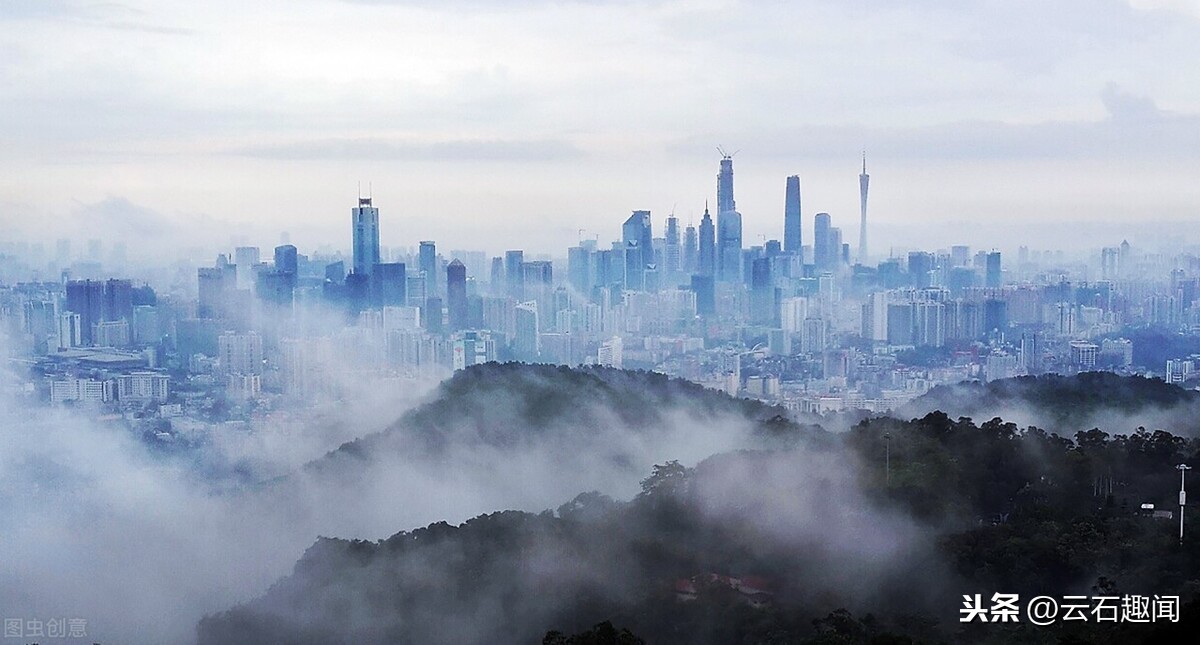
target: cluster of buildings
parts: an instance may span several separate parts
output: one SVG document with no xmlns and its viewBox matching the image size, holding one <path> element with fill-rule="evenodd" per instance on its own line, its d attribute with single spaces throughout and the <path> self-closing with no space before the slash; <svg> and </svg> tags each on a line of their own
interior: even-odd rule
<svg viewBox="0 0 1200 645">
<path fill-rule="evenodd" d="M 6 280 L 0 291 L 0 321 L 19 342 L 16 361 L 30 373 L 26 393 L 52 403 L 89 402 L 126 410 L 153 408 L 177 416 L 280 407 L 319 399 L 352 396 L 366 384 L 440 376 L 488 360 L 588 364 L 661 371 L 727 391 L 807 411 L 893 408 L 939 384 L 1049 372 L 1068 373 L 1101 369 L 1148 372 L 1182 384 L 1193 378 L 1195 359 L 1184 355 L 1160 365 L 1137 365 L 1127 331 L 1147 326 L 1182 335 L 1200 335 L 1200 257 L 1139 252 L 1126 243 L 1102 249 L 1094 259 L 1020 248 L 1014 256 L 962 246 L 873 255 L 867 245 L 868 176 L 864 158 L 860 181 L 859 233 L 853 249 L 829 213 L 814 212 L 807 227 L 799 176 L 785 178 L 781 238 L 747 246 L 734 194 L 733 158 L 723 154 L 717 173 L 716 200 L 696 225 L 668 215 L 660 228 L 650 210 L 637 210 L 612 225 L 621 235 L 613 241 L 583 240 L 558 257 L 511 249 L 491 256 L 481 251 L 441 251 L 433 240 L 412 248 L 381 247 L 381 211 L 368 196 L 351 209 L 351 249 L 348 255 L 328 248 L 308 255 L 285 242 L 264 257 L 259 247 L 239 246 L 207 266 L 178 269 L 164 285 L 106 275 L 95 258 L 59 263 L 59 280 Z M 0 279 L 22 274 L 21 248 L 0 255 Z"/>
</svg>

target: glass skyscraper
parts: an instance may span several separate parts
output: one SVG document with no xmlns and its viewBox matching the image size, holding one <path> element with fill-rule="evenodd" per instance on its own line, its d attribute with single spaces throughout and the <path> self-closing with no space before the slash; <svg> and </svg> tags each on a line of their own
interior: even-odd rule
<svg viewBox="0 0 1200 645">
<path fill-rule="evenodd" d="M 380 263 L 380 250 L 378 209 L 372 206 L 372 199 L 360 197 L 358 207 L 352 209 L 353 241 L 353 272 L 364 275 L 369 275 L 376 264 Z"/>
<path fill-rule="evenodd" d="M 800 179 L 798 175 L 788 176 L 786 181 L 785 198 L 785 215 L 783 249 L 786 253 L 800 254 L 802 245 L 802 231 Z"/>
</svg>

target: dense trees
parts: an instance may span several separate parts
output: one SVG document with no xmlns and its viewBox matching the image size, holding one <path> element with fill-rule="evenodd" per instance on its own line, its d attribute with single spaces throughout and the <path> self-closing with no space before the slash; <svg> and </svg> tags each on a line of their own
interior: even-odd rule
<svg viewBox="0 0 1200 645">
<path fill-rule="evenodd" d="M 1177 512 L 1178 463 L 1200 467 L 1200 440 L 1140 428 L 1124 434 L 1085 429 L 1068 436 L 995 418 L 981 422 L 936 411 L 914 419 L 868 418 L 841 435 L 815 435 L 753 403 L 745 409 L 765 433 L 803 437 L 769 449 L 720 454 L 691 467 L 672 461 L 653 467 L 634 500 L 617 501 L 597 493 L 584 493 L 550 513 L 490 513 L 454 527 L 443 522 L 374 542 L 321 539 L 265 597 L 202 621 L 200 643 L 320 642 L 628 644 L 921 643 L 1114 643 L 1169 642 L 1200 617 L 1200 604 L 1184 604 L 1179 625 L 961 625 L 958 612 L 963 593 L 1180 595 L 1186 603 L 1200 592 L 1200 535 L 1192 533 L 1179 545 L 1177 516 L 1159 520 L 1141 511 L 1142 503 Z M 1192 395 L 1162 392 L 1157 382 L 1088 376 L 990 386 L 980 391 L 1059 404 L 1067 415 L 1136 401 L 1139 391 L 1157 402 L 1186 401 Z M 637 389 L 625 374 L 576 374 L 580 387 L 615 387 L 626 394 Z M 520 398 L 556 416 L 563 405 L 550 390 Z M 688 397 L 687 388 L 665 381 L 648 387 L 654 397 Z"/>
<path fill-rule="evenodd" d="M 606 621 L 584 632 L 568 636 L 556 631 L 549 632 L 542 641 L 543 645 L 645 645 L 645 641 L 631 633 L 628 629 L 623 628 L 618 631 L 610 622 Z"/>
</svg>

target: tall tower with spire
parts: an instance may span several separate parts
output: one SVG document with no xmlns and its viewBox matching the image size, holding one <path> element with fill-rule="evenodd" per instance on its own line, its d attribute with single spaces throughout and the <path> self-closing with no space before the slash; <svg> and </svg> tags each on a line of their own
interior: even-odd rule
<svg viewBox="0 0 1200 645">
<path fill-rule="evenodd" d="M 717 148 L 722 155 L 717 181 L 717 200 L 718 212 L 716 248 L 716 274 L 718 281 L 737 282 L 742 279 L 741 261 L 742 257 L 742 221 L 741 214 L 737 212 L 733 189 L 733 171 L 732 154 L 727 154 L 723 149 Z"/>
<path fill-rule="evenodd" d="M 718 217 L 725 212 L 736 210 L 733 189 L 733 172 L 732 155 L 724 153 L 724 150 L 719 148 L 720 153 L 722 154 L 717 181 L 717 195 Z"/>
<path fill-rule="evenodd" d="M 866 259 L 868 251 L 867 238 L 867 207 L 869 176 L 866 169 L 865 149 L 862 156 L 862 171 L 859 177 L 860 185 L 860 207 L 861 211 L 860 220 L 860 232 L 857 259 L 858 263 L 863 263 Z"/>
<path fill-rule="evenodd" d="M 379 214 L 378 208 L 373 206 L 371 197 L 363 197 L 359 196 L 358 207 L 352 209 L 353 273 L 369 276 L 375 265 L 380 263 Z"/>
<path fill-rule="evenodd" d="M 716 269 L 716 258 L 715 229 L 706 200 L 704 213 L 699 228 L 698 273 L 705 276 L 714 276 Z"/>
</svg>

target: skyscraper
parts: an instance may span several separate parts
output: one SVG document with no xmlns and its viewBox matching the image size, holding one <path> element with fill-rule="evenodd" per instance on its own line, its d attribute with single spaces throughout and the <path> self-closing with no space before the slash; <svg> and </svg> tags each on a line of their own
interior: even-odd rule
<svg viewBox="0 0 1200 645">
<path fill-rule="evenodd" d="M 499 292 L 501 286 L 504 284 L 505 278 L 504 258 L 496 256 L 491 259 L 490 276 L 490 286 L 493 292 Z"/>
<path fill-rule="evenodd" d="M 720 214 L 719 218 L 718 239 L 718 261 L 721 280 L 728 282 L 736 282 L 742 280 L 742 225 L 741 214 L 736 211 L 728 211 Z"/>
<path fill-rule="evenodd" d="M 345 269 L 345 265 L 343 261 L 339 261 L 327 264 L 324 270 L 325 280 L 335 284 L 343 284 L 346 274 Z"/>
<path fill-rule="evenodd" d="M 133 311 L 132 294 L 132 282 L 127 279 L 110 279 L 105 282 L 104 289 L 104 298 L 102 310 L 103 320 L 110 321 L 131 320 Z"/>
<path fill-rule="evenodd" d="M 986 260 L 985 283 L 988 288 L 998 288 L 1002 285 L 1001 262 L 1001 255 L 999 251 L 993 251 L 986 254 Z"/>
<path fill-rule="evenodd" d="M 698 257 L 698 238 L 696 226 L 689 224 L 685 230 L 682 254 L 682 270 L 689 275 L 697 271 Z"/>
<path fill-rule="evenodd" d="M 733 173 L 732 156 L 722 153 L 717 181 L 717 196 L 718 216 L 727 211 L 736 211 L 733 189 Z"/>
<path fill-rule="evenodd" d="M 278 246 L 274 250 L 274 259 L 275 271 L 289 276 L 289 282 L 294 289 L 297 283 L 298 265 L 298 253 L 296 247 L 290 244 Z"/>
<path fill-rule="evenodd" d="M 664 249 L 664 272 L 672 282 L 676 281 L 682 266 L 680 235 L 677 218 L 672 215 L 667 218 L 666 235 Z"/>
<path fill-rule="evenodd" d="M 925 288 L 931 286 L 931 276 L 934 266 L 934 257 L 931 253 L 919 251 L 909 251 L 908 258 L 907 270 L 909 274 L 912 286 L 919 288 Z"/>
<path fill-rule="evenodd" d="M 293 275 L 273 268 L 273 269 L 260 271 L 256 273 L 255 293 L 259 300 L 273 308 L 276 314 L 290 310 L 293 304 L 294 286 Z"/>
<path fill-rule="evenodd" d="M 254 270 L 260 261 L 260 249 L 257 247 L 236 247 L 234 254 L 234 259 L 236 267 L 236 289 L 250 289 L 254 284 Z"/>
<path fill-rule="evenodd" d="M 228 279 L 229 273 L 219 267 L 200 267 L 198 271 L 198 304 L 197 317 L 203 319 L 218 319 L 224 317 L 228 291 L 234 288 L 233 281 Z M 70 285 L 68 283 L 68 296 L 67 309 L 71 311 L 72 303 Z"/>
<path fill-rule="evenodd" d="M 511 297 L 517 300 L 523 300 L 523 276 L 522 272 L 523 254 L 522 250 L 510 250 L 505 253 L 504 263 L 505 271 L 505 282 L 507 294 Z"/>
<path fill-rule="evenodd" d="M 447 267 L 447 276 L 446 280 L 449 327 L 450 331 L 457 331 L 468 327 L 468 313 L 466 283 L 466 267 L 459 259 L 453 259 Z"/>
<path fill-rule="evenodd" d="M 831 216 L 827 213 L 817 213 L 814 218 L 814 233 L 813 246 L 814 264 L 817 271 L 826 271 L 836 264 L 836 255 L 839 251 L 831 248 Z"/>
<path fill-rule="evenodd" d="M 360 197 L 358 201 L 359 206 L 352 209 L 353 243 L 353 272 L 365 275 L 369 275 L 375 264 L 380 263 L 380 249 L 378 209 L 372 206 L 372 199 Z"/>
<path fill-rule="evenodd" d="M 534 362 L 538 361 L 540 346 L 540 334 L 537 302 L 523 302 L 515 306 L 515 336 L 513 344 L 513 350 L 516 358 L 521 361 Z"/>
<path fill-rule="evenodd" d="M 742 226 L 741 215 L 736 210 L 733 189 L 733 168 L 731 155 L 724 154 L 721 161 L 717 181 L 718 218 L 716 247 L 717 272 L 718 280 L 726 282 L 736 282 L 742 280 Z"/>
<path fill-rule="evenodd" d="M 802 245 L 802 229 L 800 179 L 798 175 L 788 176 L 786 181 L 785 198 L 785 215 L 783 249 L 786 253 L 800 254 Z"/>
<path fill-rule="evenodd" d="M 614 251 L 610 250 L 599 250 L 594 253 L 592 260 L 594 266 L 595 286 L 605 288 L 612 287 L 614 283 L 618 282 L 619 269 L 614 258 Z"/>
<path fill-rule="evenodd" d="M 767 257 L 755 258 L 751 263 L 751 278 L 750 311 L 752 324 L 768 326 L 778 326 L 776 319 L 779 313 L 779 291 L 773 284 L 770 271 L 770 261 Z"/>
<path fill-rule="evenodd" d="M 222 375 L 236 374 L 253 375 L 261 375 L 263 371 L 263 346 L 262 337 L 255 332 L 240 333 L 232 332 L 225 332 L 218 337 L 217 371 Z"/>
<path fill-rule="evenodd" d="M 861 264 L 865 262 L 868 250 L 867 243 L 867 204 L 869 177 L 866 170 L 865 151 L 864 150 L 862 172 L 859 177 L 860 185 L 860 206 L 861 210 L 860 227 L 860 234 L 857 257 L 857 262 Z"/>
<path fill-rule="evenodd" d="M 407 275 L 405 281 L 405 297 L 407 306 L 412 307 L 424 308 L 426 305 L 426 281 L 424 277 L 420 275 Z"/>
<path fill-rule="evenodd" d="M 708 208 L 707 203 L 699 229 L 698 274 L 706 276 L 714 276 L 716 268 L 715 230 Z"/>
<path fill-rule="evenodd" d="M 404 263 L 381 263 L 374 266 L 372 272 L 370 280 L 371 302 L 374 307 L 394 307 L 405 306 L 407 299 L 406 267 Z"/>
<path fill-rule="evenodd" d="M 691 290 L 695 293 L 696 301 L 696 313 L 700 315 L 711 315 L 715 314 L 715 294 L 714 281 L 712 275 L 694 274 L 691 279 Z"/>
<path fill-rule="evenodd" d="M 540 260 L 522 263 L 523 282 L 528 291 L 532 292 L 539 291 L 546 292 L 553 284 L 553 277 L 552 262 Z"/>
<path fill-rule="evenodd" d="M 647 266 L 654 263 L 654 257 L 652 231 L 651 214 L 648 210 L 635 210 L 622 226 L 624 247 L 626 255 L 626 288 L 633 290 L 640 290 L 644 288 L 644 276 Z"/>
<path fill-rule="evenodd" d="M 103 321 L 105 293 L 104 283 L 92 280 L 69 281 L 66 286 L 66 311 L 80 315 L 79 328 L 81 345 L 93 345 L 94 326 Z"/>
<path fill-rule="evenodd" d="M 962 245 L 956 245 L 951 247 L 951 258 L 952 266 L 957 267 L 964 267 L 968 265 L 970 261 L 970 251 L 968 246 Z"/>
<path fill-rule="evenodd" d="M 436 247 L 434 241 L 420 241 L 419 245 L 418 262 L 418 270 L 424 274 L 426 278 L 426 283 L 427 293 L 431 296 L 438 294 L 438 279 Z"/>
<path fill-rule="evenodd" d="M 568 282 L 579 294 L 586 294 L 590 292 L 591 286 L 591 278 L 593 274 L 591 263 L 591 253 L 588 248 L 581 246 L 568 248 Z"/>
</svg>

